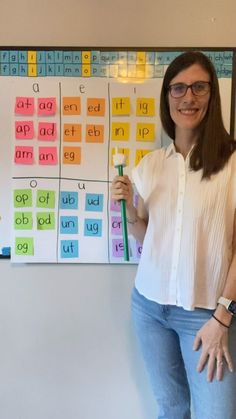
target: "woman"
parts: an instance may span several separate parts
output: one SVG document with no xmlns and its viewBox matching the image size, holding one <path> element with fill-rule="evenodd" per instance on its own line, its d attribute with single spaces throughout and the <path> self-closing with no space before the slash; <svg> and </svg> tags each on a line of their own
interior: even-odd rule
<svg viewBox="0 0 236 419">
<path fill-rule="evenodd" d="M 116 176 L 112 183 L 111 194 L 114 200 L 126 199 L 129 232 L 144 245 L 132 296 L 132 309 L 137 332 L 159 409 L 159 419 L 191 419 L 190 400 L 195 419 L 234 419 L 236 415 L 236 374 L 233 369 L 236 364 L 236 321 L 233 316 L 236 311 L 236 209 L 236 143 L 225 130 L 222 119 L 218 81 L 212 64 L 205 55 L 199 52 L 187 52 L 177 57 L 168 67 L 164 77 L 161 95 L 160 112 L 163 128 L 174 142 L 167 148 L 154 151 L 145 156 L 133 171 L 133 179 L 139 194 L 138 209 L 133 206 L 133 191 L 130 179 L 126 176 Z"/>
</svg>

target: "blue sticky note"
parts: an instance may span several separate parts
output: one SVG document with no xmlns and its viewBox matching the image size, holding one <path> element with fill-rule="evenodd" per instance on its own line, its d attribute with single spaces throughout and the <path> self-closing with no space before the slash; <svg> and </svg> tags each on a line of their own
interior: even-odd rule
<svg viewBox="0 0 236 419">
<path fill-rule="evenodd" d="M 73 55 L 72 51 L 63 51 L 63 60 L 64 64 L 68 64 L 67 63 L 69 64 L 73 62 Z"/>
<path fill-rule="evenodd" d="M 37 68 L 38 72 L 37 71 L 37 76 L 46 76 L 46 64 L 38 64 Z"/>
<path fill-rule="evenodd" d="M 19 63 L 27 63 L 28 57 L 28 52 L 26 51 L 19 51 L 18 57 Z"/>
<path fill-rule="evenodd" d="M 72 64 L 72 73 L 73 77 L 81 77 L 82 75 L 82 64 Z"/>
<path fill-rule="evenodd" d="M 79 255 L 78 240 L 62 240 L 60 243 L 60 250 L 61 258 L 78 258 Z"/>
<path fill-rule="evenodd" d="M 100 75 L 100 65 L 98 64 L 91 64 L 91 76 L 94 77 L 99 77 Z"/>
<path fill-rule="evenodd" d="M 27 76 L 28 74 L 28 65 L 26 64 L 19 64 L 19 76 Z"/>
<path fill-rule="evenodd" d="M 101 51 L 100 56 L 100 63 L 105 64 L 109 64 L 110 57 L 110 53 L 107 51 Z"/>
<path fill-rule="evenodd" d="M 91 51 L 91 63 L 98 64 L 100 63 L 100 51 Z"/>
<path fill-rule="evenodd" d="M 46 63 L 49 64 L 54 64 L 55 61 L 54 56 L 54 51 L 46 51 L 45 54 Z"/>
<path fill-rule="evenodd" d="M 119 51 L 119 62 L 120 64 L 125 63 L 127 63 L 128 57 L 128 52 L 126 51 Z"/>
<path fill-rule="evenodd" d="M 60 209 L 78 209 L 78 192 L 65 191 L 61 191 L 60 196 Z"/>
<path fill-rule="evenodd" d="M 54 54 L 54 62 L 57 63 L 63 63 L 63 51 L 55 51 Z"/>
<path fill-rule="evenodd" d="M 88 211 L 99 212 L 103 211 L 103 194 L 94 194 L 86 193 L 85 202 L 85 210 Z"/>
<path fill-rule="evenodd" d="M 135 51 L 128 51 L 128 63 L 131 64 L 136 64 L 137 56 L 137 52 Z"/>
<path fill-rule="evenodd" d="M 14 50 L 10 51 L 9 58 L 10 63 L 17 63 L 18 61 L 18 51 L 12 51 Z"/>
<path fill-rule="evenodd" d="M 109 77 L 109 65 L 100 65 L 100 77 Z"/>
<path fill-rule="evenodd" d="M 110 63 L 117 63 L 119 60 L 119 55 L 118 51 L 112 51 L 111 50 L 109 59 Z"/>
<path fill-rule="evenodd" d="M 3 63 L 9 63 L 10 51 L 4 50 L 2 51 L 0 51 L 0 62 Z"/>
<path fill-rule="evenodd" d="M 64 74 L 64 65 L 60 63 L 56 64 L 55 65 L 55 76 L 63 76 Z"/>
<path fill-rule="evenodd" d="M 63 234 L 78 234 L 78 217 L 76 216 L 61 216 L 60 219 L 60 233 Z"/>
<path fill-rule="evenodd" d="M 84 236 L 90 236 L 97 237 L 101 237 L 102 233 L 102 220 L 100 219 L 85 219 L 84 224 Z"/>
<path fill-rule="evenodd" d="M 155 62 L 155 52 L 147 51 L 146 54 L 146 63 L 149 64 L 154 64 Z"/>
<path fill-rule="evenodd" d="M 54 76 L 55 74 L 55 64 L 46 64 L 46 75 L 49 76 Z"/>
<path fill-rule="evenodd" d="M 0 70 L 0 74 L 3 76 L 9 76 L 10 74 L 10 65 L 5 63 L 6 64 L 1 64 Z"/>
<path fill-rule="evenodd" d="M 2 255 L 6 256 L 10 256 L 10 254 L 11 248 L 9 247 L 3 247 L 2 250 Z"/>
<path fill-rule="evenodd" d="M 44 51 L 37 51 L 36 54 L 37 59 L 36 57 L 36 59 L 38 64 L 41 63 L 41 64 L 44 63 L 45 65 L 46 61 L 46 52 Z"/>
<path fill-rule="evenodd" d="M 82 56 L 81 51 L 73 51 L 72 54 L 72 62 L 76 64 L 81 64 L 82 62 Z"/>
<path fill-rule="evenodd" d="M 64 76 L 69 77 L 73 77 L 73 65 L 71 64 L 64 64 Z"/>
<path fill-rule="evenodd" d="M 13 76 L 18 76 L 19 74 L 19 65 L 17 64 L 10 64 L 10 75 Z"/>
</svg>

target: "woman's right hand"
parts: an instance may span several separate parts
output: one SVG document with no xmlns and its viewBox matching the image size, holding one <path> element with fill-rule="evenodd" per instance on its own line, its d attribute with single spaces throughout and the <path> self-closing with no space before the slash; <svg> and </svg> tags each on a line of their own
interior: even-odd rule
<svg viewBox="0 0 236 419">
<path fill-rule="evenodd" d="M 127 175 L 121 176 L 116 175 L 113 180 L 111 186 L 111 198 L 116 201 L 121 201 L 119 200 L 124 199 L 126 201 L 126 205 L 127 209 L 133 207 L 133 189 L 132 184 L 128 176 Z"/>
</svg>

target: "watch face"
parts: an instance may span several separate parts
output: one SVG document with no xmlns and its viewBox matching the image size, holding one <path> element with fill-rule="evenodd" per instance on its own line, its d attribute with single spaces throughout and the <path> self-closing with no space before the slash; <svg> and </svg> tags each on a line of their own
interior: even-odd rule
<svg viewBox="0 0 236 419">
<path fill-rule="evenodd" d="M 228 309 L 232 314 L 236 315 L 236 301 L 231 301 L 231 303 L 229 305 Z"/>
</svg>

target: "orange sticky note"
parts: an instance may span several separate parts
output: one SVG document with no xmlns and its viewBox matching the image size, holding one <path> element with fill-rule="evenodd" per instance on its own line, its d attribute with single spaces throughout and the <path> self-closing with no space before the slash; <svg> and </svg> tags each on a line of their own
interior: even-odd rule
<svg viewBox="0 0 236 419">
<path fill-rule="evenodd" d="M 86 142 L 93 143 L 103 143 L 104 141 L 104 126 L 102 125 L 86 125 Z"/>
<path fill-rule="evenodd" d="M 17 164 L 33 164 L 33 147 L 23 146 L 16 146 L 15 149 L 14 162 Z"/>
<path fill-rule="evenodd" d="M 63 102 L 63 115 L 80 115 L 81 113 L 81 101 L 80 97 L 63 97 L 62 104 Z"/>
<path fill-rule="evenodd" d="M 66 142 L 66 141 L 73 142 L 77 142 L 81 141 L 81 124 L 64 124 L 63 129 L 63 141 Z"/>
<path fill-rule="evenodd" d="M 58 164 L 57 151 L 57 147 L 39 147 L 39 164 L 42 165 L 56 165 Z"/>
<path fill-rule="evenodd" d="M 47 98 L 38 98 L 38 110 L 37 112 L 39 116 L 48 116 L 55 115 L 56 111 L 56 98 L 54 97 L 51 97 Z"/>
<path fill-rule="evenodd" d="M 33 121 L 15 121 L 15 138 L 18 139 L 33 139 L 34 135 Z"/>
<path fill-rule="evenodd" d="M 63 163 L 66 164 L 80 164 L 81 162 L 81 148 L 79 147 L 63 147 Z"/>
<path fill-rule="evenodd" d="M 38 129 L 38 139 L 41 140 L 48 141 L 52 141 L 56 140 L 57 136 L 56 123 L 51 123 L 39 122 Z"/>
<path fill-rule="evenodd" d="M 104 116 L 105 114 L 105 99 L 103 98 L 88 98 L 87 101 L 87 115 L 90 116 Z"/>
<path fill-rule="evenodd" d="M 16 97 L 15 108 L 15 112 L 16 114 L 25 115 L 33 115 L 34 113 L 34 98 L 32 97 Z"/>
</svg>

